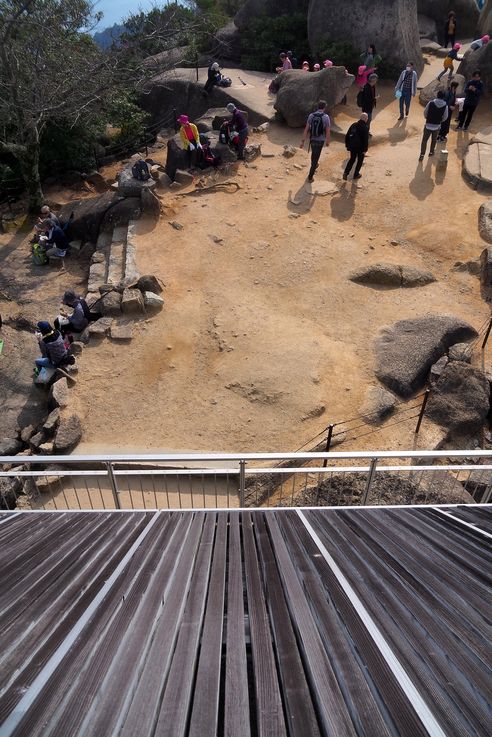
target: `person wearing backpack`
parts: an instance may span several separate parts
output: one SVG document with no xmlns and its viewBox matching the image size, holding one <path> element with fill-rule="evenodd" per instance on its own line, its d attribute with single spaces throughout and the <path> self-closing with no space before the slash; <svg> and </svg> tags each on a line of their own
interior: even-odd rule
<svg viewBox="0 0 492 737">
<path fill-rule="evenodd" d="M 309 133 L 311 150 L 311 165 L 308 177 L 309 182 L 313 181 L 315 172 L 318 166 L 319 159 L 324 146 L 329 146 L 330 142 L 330 119 L 326 112 L 326 103 L 323 99 L 318 102 L 317 110 L 309 115 L 306 124 L 300 146 L 301 150 L 304 146 L 304 143 Z"/>
<path fill-rule="evenodd" d="M 357 105 L 362 108 L 362 112 L 366 113 L 368 117 L 368 127 L 370 128 L 373 113 L 378 96 L 376 92 L 376 84 L 379 76 L 373 73 L 369 75 L 367 82 L 357 96 Z"/>
<path fill-rule="evenodd" d="M 434 155 L 437 138 L 442 124 L 446 121 L 449 114 L 444 92 L 441 90 L 437 93 L 437 97 L 428 103 L 424 111 L 424 116 L 426 120 L 423 133 L 419 161 L 423 160 L 426 151 L 427 141 L 431 138 L 429 157 Z"/>
<path fill-rule="evenodd" d="M 357 161 L 353 177 L 354 180 L 361 178 L 360 172 L 369 143 L 369 135 L 368 118 L 367 113 L 362 113 L 359 120 L 350 126 L 345 137 L 345 145 L 350 154 L 350 158 L 345 168 L 342 178 L 346 181 L 354 163 Z"/>
<path fill-rule="evenodd" d="M 395 94 L 399 99 L 400 116 L 399 116 L 398 120 L 403 120 L 405 111 L 405 116 L 408 117 L 410 108 L 411 98 L 416 95 L 417 87 L 417 74 L 414 68 L 413 62 L 408 62 L 405 69 L 401 73 L 395 88 Z"/>
</svg>

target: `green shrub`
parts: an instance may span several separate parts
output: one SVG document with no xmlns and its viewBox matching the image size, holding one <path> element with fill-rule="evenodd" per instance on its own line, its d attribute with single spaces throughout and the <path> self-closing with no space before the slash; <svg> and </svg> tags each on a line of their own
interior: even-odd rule
<svg viewBox="0 0 492 737">
<path fill-rule="evenodd" d="M 319 57 L 321 65 L 325 59 L 330 59 L 335 66 L 345 66 L 349 72 L 353 74 L 357 73 L 358 66 L 360 65 L 360 51 L 356 49 L 348 42 L 331 42 L 325 39 L 319 43 Z"/>
<path fill-rule="evenodd" d="M 295 13 L 272 18 L 261 16 L 252 21 L 250 25 L 243 35 L 242 42 L 241 60 L 242 66 L 253 70 L 274 72 L 279 63 L 279 52 L 292 49 L 299 61 L 309 57 L 309 46 L 307 38 L 307 19 L 305 13 Z"/>
</svg>

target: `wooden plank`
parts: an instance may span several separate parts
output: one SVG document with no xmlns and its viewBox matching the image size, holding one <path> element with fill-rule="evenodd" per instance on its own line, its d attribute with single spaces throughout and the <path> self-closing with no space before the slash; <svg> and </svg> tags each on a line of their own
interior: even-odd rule
<svg viewBox="0 0 492 737">
<path fill-rule="evenodd" d="M 226 655 L 224 701 L 224 736 L 250 737 L 251 732 L 250 723 L 246 647 L 243 584 L 243 576 L 240 531 L 240 512 L 230 512 L 229 519 L 228 568 L 227 589 Z"/>
<path fill-rule="evenodd" d="M 356 732 L 337 678 L 328 657 L 303 589 L 299 580 L 284 539 L 279 528 L 276 514 L 270 514 L 266 518 L 289 607 L 291 616 L 304 657 L 306 670 L 317 707 L 318 716 L 327 734 L 339 737 L 356 737 Z"/>
<path fill-rule="evenodd" d="M 118 737 L 135 737 L 135 735 L 153 735 L 170 669 L 182 621 L 193 572 L 193 568 L 202 533 L 205 517 L 204 513 L 186 513 L 185 517 L 193 519 L 188 534 L 184 536 L 182 552 L 175 566 L 173 581 L 164 601 L 163 606 L 154 634 L 151 646 L 139 675 L 138 682 L 130 695 L 131 701 L 127 713 L 122 715 L 121 731 L 117 732 Z"/>
<path fill-rule="evenodd" d="M 185 737 L 191 707 L 192 689 L 196 669 L 200 636 L 202 628 L 208 589 L 216 518 L 216 513 L 206 513 L 202 537 L 197 554 L 188 597 L 172 662 L 155 730 L 154 737 Z"/>
<path fill-rule="evenodd" d="M 268 615 L 266 607 L 263 588 L 253 535 L 251 514 L 244 512 L 242 516 L 242 521 L 244 561 L 253 665 L 255 690 L 257 730 L 259 737 L 286 737 L 287 733 L 278 678 Z"/>
<path fill-rule="evenodd" d="M 279 574 L 266 528 L 263 513 L 254 513 L 255 532 L 264 578 L 267 603 L 279 667 L 279 672 L 289 730 L 289 737 L 319 737 L 320 733 L 314 707 L 285 598 Z"/>
<path fill-rule="evenodd" d="M 207 600 L 195 688 L 189 733 L 189 737 L 216 737 L 218 729 L 220 685 L 224 612 L 226 560 L 227 526 L 227 513 L 223 512 L 218 515 L 209 590 Z"/>
<path fill-rule="evenodd" d="M 481 734 L 487 721 L 486 693 L 487 687 L 484 682 L 484 673 L 475 681 L 461 664 L 463 658 L 467 659 L 466 649 L 459 649 L 459 641 L 446 635 L 440 616 L 433 611 L 432 600 L 419 602 L 419 596 L 403 585 L 391 570 L 390 555 L 385 550 L 365 541 L 366 536 L 361 528 L 359 534 L 347 529 L 339 516 L 328 517 L 322 513 L 315 515 L 309 514 L 309 520 L 318 520 L 313 526 L 328 551 L 339 558 L 342 572 L 384 635 L 385 639 L 435 719 L 441 726 L 444 733 L 454 735 Z M 449 653 L 449 643 L 453 641 L 455 656 Z M 481 691 L 483 696 L 476 698 L 475 693 Z"/>
</svg>

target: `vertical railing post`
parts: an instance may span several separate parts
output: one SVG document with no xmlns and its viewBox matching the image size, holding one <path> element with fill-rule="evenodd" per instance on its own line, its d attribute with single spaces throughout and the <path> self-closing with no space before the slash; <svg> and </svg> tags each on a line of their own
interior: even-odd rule
<svg viewBox="0 0 492 737">
<path fill-rule="evenodd" d="M 418 434 L 422 423 L 426 407 L 426 406 L 429 396 L 431 390 L 428 388 L 425 392 L 424 397 L 420 411 L 415 431 L 415 434 Z"/>
<path fill-rule="evenodd" d="M 333 432 L 334 424 L 330 424 L 328 427 L 328 431 L 326 443 L 325 452 L 329 452 L 330 449 Z M 326 468 L 328 461 L 329 460 L 325 458 L 323 462 L 323 468 Z"/>
<path fill-rule="evenodd" d="M 244 508 L 245 504 L 245 471 L 246 461 L 240 459 L 239 464 L 239 504 L 240 508 Z"/>
<path fill-rule="evenodd" d="M 175 133 L 177 133 L 179 128 L 179 126 L 177 122 L 177 113 L 176 108 L 173 108 L 173 117 L 174 127 Z"/>
<path fill-rule="evenodd" d="M 482 350 L 484 350 L 488 341 L 489 336 L 492 328 L 492 316 L 490 320 L 485 334 L 484 339 L 482 343 Z"/>
<path fill-rule="evenodd" d="M 365 490 L 361 502 L 360 506 L 366 506 L 376 469 L 378 459 L 377 457 L 372 459 L 367 480 Z"/>
<path fill-rule="evenodd" d="M 116 509 L 121 509 L 121 506 L 119 498 L 119 494 L 116 479 L 114 472 L 113 466 L 111 462 L 105 463 L 110 482 Z"/>
</svg>

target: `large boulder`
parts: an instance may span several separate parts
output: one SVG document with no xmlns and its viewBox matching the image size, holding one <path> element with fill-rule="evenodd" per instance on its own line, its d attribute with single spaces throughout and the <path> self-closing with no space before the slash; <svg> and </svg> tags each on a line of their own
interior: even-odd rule
<svg viewBox="0 0 492 737">
<path fill-rule="evenodd" d="M 475 338 L 478 334 L 473 327 L 456 317 L 443 315 L 430 315 L 412 319 L 398 321 L 390 327 L 384 328 L 375 343 L 376 365 L 376 376 L 382 383 L 402 397 L 409 397 L 424 386 L 432 365 L 445 354 L 449 346 Z"/>
<path fill-rule="evenodd" d="M 215 35 L 213 50 L 213 54 L 215 58 L 227 60 L 235 62 L 239 62 L 241 58 L 241 42 L 240 31 L 233 20 L 225 26 L 218 30 Z"/>
<path fill-rule="evenodd" d="M 478 29 L 477 36 L 481 36 L 487 34 L 491 35 L 492 27 L 492 0 L 486 0 L 483 8 L 479 16 Z"/>
<path fill-rule="evenodd" d="M 492 292 L 492 247 L 489 246 L 482 251 L 480 258 L 480 276 L 482 296 L 488 301 Z"/>
<path fill-rule="evenodd" d="M 276 110 L 280 113 L 290 127 L 299 127 L 304 126 L 308 115 L 316 109 L 318 100 L 322 99 L 327 102 L 327 109 L 330 110 L 341 102 L 354 80 L 353 76 L 346 73 L 344 68 L 338 66 L 307 74 L 301 70 L 291 70 L 280 74 L 278 78 L 279 88 L 274 106 Z"/>
<path fill-rule="evenodd" d="M 224 107 L 219 108 L 210 108 L 199 118 L 195 120 L 198 130 L 202 133 L 208 134 L 211 130 L 219 131 L 220 128 L 223 122 L 231 118 L 231 113 Z"/>
<path fill-rule="evenodd" d="M 252 21 L 263 15 L 272 18 L 276 18 L 280 15 L 288 15 L 301 12 L 307 12 L 308 6 L 308 0 L 282 0 L 282 4 L 276 0 L 245 0 L 233 19 L 235 26 L 241 31 L 247 28 Z"/>
<path fill-rule="evenodd" d="M 63 206 L 60 215 L 61 221 L 67 221 L 73 212 L 74 217 L 70 225 L 68 235 L 71 240 L 78 240 L 96 242 L 102 222 L 107 212 L 119 202 L 119 197 L 113 192 L 107 192 L 98 196 L 79 201 L 71 202 Z"/>
<path fill-rule="evenodd" d="M 138 219 L 141 215 L 142 211 L 141 197 L 126 197 L 120 200 L 106 212 L 101 223 L 101 230 L 111 230 L 116 227 L 128 225 L 129 221 Z"/>
<path fill-rule="evenodd" d="M 492 199 L 489 199 L 480 206 L 479 211 L 479 222 L 478 224 L 481 237 L 487 242 L 492 244 Z"/>
<path fill-rule="evenodd" d="M 431 273 L 409 266 L 384 263 L 377 263 L 371 265 L 360 267 L 352 272 L 349 277 L 351 281 L 370 286 L 378 286 L 390 288 L 409 287 L 415 287 L 422 286 L 436 281 L 436 279 Z"/>
<path fill-rule="evenodd" d="M 453 434 L 466 434 L 478 431 L 483 425 L 490 410 L 490 384 L 484 373 L 466 363 L 453 361 L 446 366 L 431 392 L 425 414 Z"/>
<path fill-rule="evenodd" d="M 481 185 L 486 188 L 492 187 L 492 127 L 487 127 L 473 137 L 465 153 L 463 160 L 463 174 L 473 183 L 475 187 Z"/>
<path fill-rule="evenodd" d="M 368 4 L 367 0 L 353 0 L 343 3 L 338 0 L 311 0 L 308 13 L 308 36 L 311 47 L 315 52 L 322 52 L 327 38 L 332 42 L 347 42 L 362 52 L 372 42 L 376 43 L 378 51 L 387 63 L 399 69 L 403 68 L 409 59 L 414 61 L 418 74 L 422 72 L 424 64 L 419 42 L 419 34 L 417 18 L 417 0 L 381 0 Z"/>
<path fill-rule="evenodd" d="M 478 50 L 474 51 L 470 49 L 464 55 L 463 59 L 459 65 L 458 72 L 468 79 L 472 77 L 474 71 L 478 69 L 481 71 L 481 78 L 485 86 L 485 95 L 490 94 L 492 87 L 492 42 L 490 42 Z"/>
<path fill-rule="evenodd" d="M 457 18 L 457 23 L 458 39 L 474 36 L 477 26 L 479 15 L 476 0 L 434 0 L 417 0 L 418 13 L 435 20 L 437 27 L 439 40 L 444 42 L 444 25 L 448 14 L 451 10 L 455 11 Z"/>
<path fill-rule="evenodd" d="M 397 400 L 394 394 L 379 386 L 370 386 L 366 392 L 363 404 L 359 409 L 359 413 L 368 424 L 377 425 L 393 414 L 396 406 Z"/>
<path fill-rule="evenodd" d="M 188 170 L 190 163 L 188 154 L 183 148 L 181 138 L 179 134 L 177 134 L 167 142 L 166 174 L 174 181 L 177 170 Z M 210 145 L 212 149 L 221 159 L 221 163 L 231 162 L 237 159 L 236 153 L 226 145 L 220 143 L 217 132 L 208 132 L 207 135 L 210 141 Z"/>
<path fill-rule="evenodd" d="M 418 21 L 419 37 L 422 39 L 427 39 L 431 41 L 437 41 L 437 29 L 436 22 L 434 19 L 420 13 L 417 14 Z"/>
<path fill-rule="evenodd" d="M 75 413 L 66 417 L 61 418 L 55 437 L 54 444 L 54 452 L 60 454 L 69 453 L 75 448 L 82 438 L 83 431 L 80 419 Z"/>
<path fill-rule="evenodd" d="M 422 105 L 425 106 L 432 100 L 436 98 L 438 92 L 441 91 L 445 92 L 448 88 L 448 84 L 447 75 L 440 80 L 434 79 L 421 90 L 419 96 L 419 100 Z M 459 86 L 458 85 L 457 96 L 463 96 L 465 82 L 465 78 L 460 74 L 455 74 L 452 80 L 457 82 Z"/>
<path fill-rule="evenodd" d="M 122 197 L 140 198 L 143 190 L 146 189 L 153 190 L 156 186 L 156 182 L 153 178 L 143 181 L 135 178 L 132 173 L 132 167 L 137 159 L 139 157 L 132 157 L 128 164 L 122 169 L 117 178 L 118 184 L 118 194 Z"/>
</svg>

